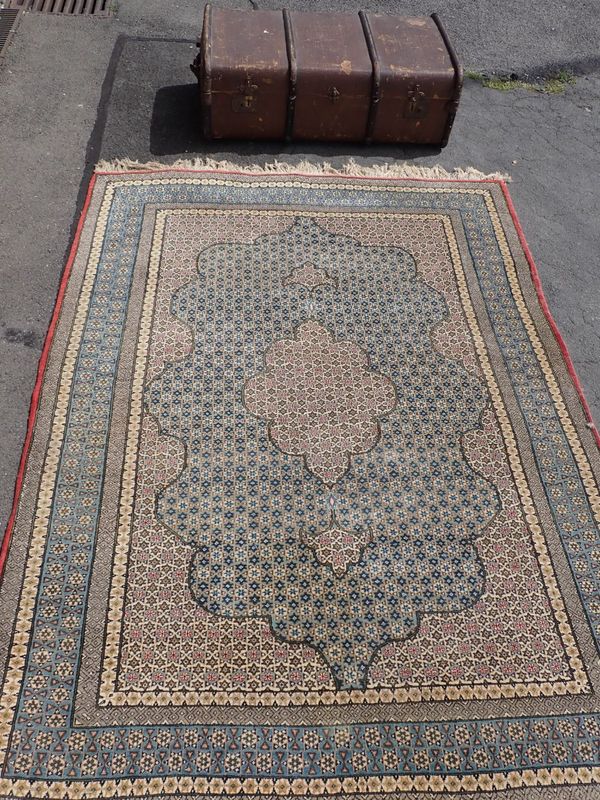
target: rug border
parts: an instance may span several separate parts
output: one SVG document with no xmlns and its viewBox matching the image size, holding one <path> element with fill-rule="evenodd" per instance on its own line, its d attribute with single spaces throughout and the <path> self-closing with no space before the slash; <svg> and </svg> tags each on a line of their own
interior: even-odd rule
<svg viewBox="0 0 600 800">
<path fill-rule="evenodd" d="M 78 249 L 82 231 L 87 215 L 97 176 L 94 172 L 89 182 L 82 210 L 80 214 L 67 260 L 61 274 L 56 297 L 37 368 L 35 381 L 28 412 L 26 432 L 14 485 L 12 505 L 7 524 L 0 545 L 0 582 L 2 581 L 16 520 L 27 463 L 36 422 L 38 409 L 45 376 L 47 363 L 54 338 L 73 265 Z"/>
<path fill-rule="evenodd" d="M 543 290 L 542 281 L 531 251 L 527 242 L 507 185 L 504 180 L 497 181 L 501 188 L 512 220 L 529 266 L 532 281 L 534 285 L 539 303 L 548 324 L 557 342 L 570 377 L 573 382 L 583 408 L 586 423 L 590 429 L 596 443 L 600 449 L 600 432 L 594 421 L 590 407 L 587 401 L 583 387 L 575 369 L 574 364 L 566 343 L 553 316 Z"/>
</svg>

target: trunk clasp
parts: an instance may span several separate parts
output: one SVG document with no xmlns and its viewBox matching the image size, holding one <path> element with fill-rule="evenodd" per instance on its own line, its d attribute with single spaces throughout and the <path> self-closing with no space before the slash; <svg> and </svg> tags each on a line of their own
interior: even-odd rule
<svg viewBox="0 0 600 800">
<path fill-rule="evenodd" d="M 239 94 L 233 97 L 232 102 L 232 107 L 235 112 L 250 113 L 255 111 L 256 99 L 257 99 L 256 94 L 259 88 L 257 84 L 253 83 L 251 78 L 248 74 L 244 83 L 239 86 Z"/>
<path fill-rule="evenodd" d="M 414 84 L 409 87 L 408 92 L 408 103 L 405 115 L 408 118 L 423 118 L 427 112 L 428 102 L 425 93 L 419 84 Z"/>
</svg>

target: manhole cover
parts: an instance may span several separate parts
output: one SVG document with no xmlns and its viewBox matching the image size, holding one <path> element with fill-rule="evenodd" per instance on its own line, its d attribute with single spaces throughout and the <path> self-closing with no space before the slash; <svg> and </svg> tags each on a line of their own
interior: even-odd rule
<svg viewBox="0 0 600 800">
<path fill-rule="evenodd" d="M 0 9 L 0 56 L 2 56 L 4 48 L 6 47 L 12 35 L 17 24 L 18 10 L 8 9 Z"/>
<path fill-rule="evenodd" d="M 107 16 L 110 14 L 112 0 L 9 0 L 8 5 L 8 9 L 19 9 L 30 12 L 75 15 L 84 15 Z"/>
</svg>

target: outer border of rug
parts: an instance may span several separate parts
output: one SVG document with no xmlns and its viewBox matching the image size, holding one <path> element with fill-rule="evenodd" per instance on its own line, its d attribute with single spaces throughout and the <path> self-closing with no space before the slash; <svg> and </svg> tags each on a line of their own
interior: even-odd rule
<svg viewBox="0 0 600 800">
<path fill-rule="evenodd" d="M 41 392 L 45 376 L 47 363 L 72 268 L 78 249 L 81 234 L 86 218 L 96 180 L 96 174 L 93 174 L 88 186 L 83 207 L 77 225 L 68 257 L 61 275 L 56 299 L 37 368 L 36 378 L 29 406 L 26 433 L 20 459 L 16 478 L 11 511 L 2 539 L 0 547 L 0 583 L 2 579 L 18 510 L 25 472 L 36 422 Z"/>
</svg>

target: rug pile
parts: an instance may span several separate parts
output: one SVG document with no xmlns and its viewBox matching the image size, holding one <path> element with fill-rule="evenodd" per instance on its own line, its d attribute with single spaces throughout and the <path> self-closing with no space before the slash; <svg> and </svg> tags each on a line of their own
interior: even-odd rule
<svg viewBox="0 0 600 800">
<path fill-rule="evenodd" d="M 264 797 L 497 796 L 506 800 L 552 797 L 593 798 L 600 792 L 600 626 L 598 436 L 547 307 L 503 181 L 387 178 L 157 168 L 97 173 L 92 181 L 40 366 L 13 517 L 4 544 L 0 631 L 0 797 Z"/>
</svg>

